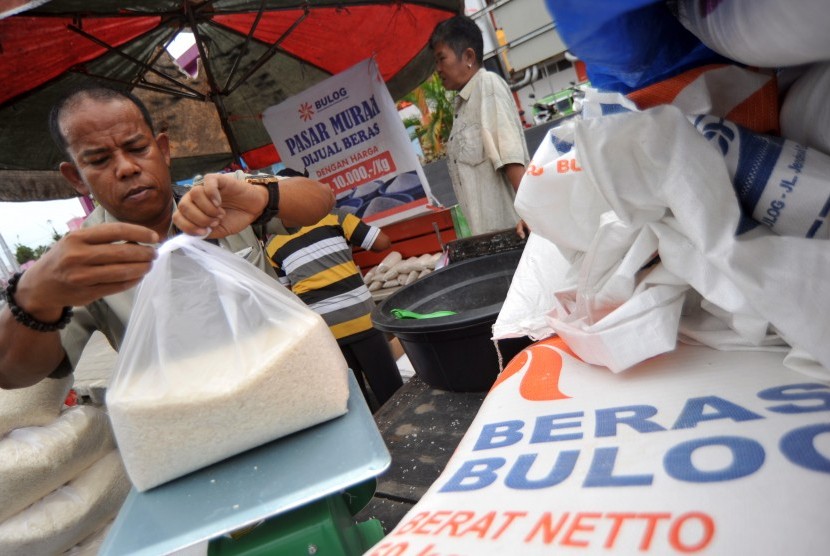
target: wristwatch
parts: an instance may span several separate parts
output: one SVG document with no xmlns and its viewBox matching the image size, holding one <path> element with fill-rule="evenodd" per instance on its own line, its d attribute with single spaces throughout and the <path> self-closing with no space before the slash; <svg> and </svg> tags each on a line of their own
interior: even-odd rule
<svg viewBox="0 0 830 556">
<path fill-rule="evenodd" d="M 251 225 L 256 226 L 264 225 L 278 215 L 279 209 L 279 184 L 280 178 L 272 176 L 247 176 L 245 181 L 254 185 L 262 185 L 266 187 L 268 191 L 268 201 L 263 212 Z"/>
</svg>

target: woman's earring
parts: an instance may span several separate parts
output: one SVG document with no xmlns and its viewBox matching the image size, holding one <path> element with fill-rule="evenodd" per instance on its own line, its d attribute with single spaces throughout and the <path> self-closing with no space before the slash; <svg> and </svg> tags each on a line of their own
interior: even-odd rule
<svg viewBox="0 0 830 556">
<path fill-rule="evenodd" d="M 472 65 L 471 64 L 467 64 L 468 69 L 471 69 Z"/>
</svg>

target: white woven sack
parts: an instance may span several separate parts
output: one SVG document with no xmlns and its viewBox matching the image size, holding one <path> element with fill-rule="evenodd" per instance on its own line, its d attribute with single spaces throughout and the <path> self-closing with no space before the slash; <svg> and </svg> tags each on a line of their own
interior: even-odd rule
<svg viewBox="0 0 830 556">
<path fill-rule="evenodd" d="M 47 378 L 34 385 L 25 388 L 10 390 L 0 389 L 0 437 L 16 428 L 47 425 L 56 419 L 64 403 L 66 397 L 72 385 L 73 379 L 71 375 L 60 379 Z"/>
<path fill-rule="evenodd" d="M 44 427 L 28 427 L 15 430 L 0 441 L 0 506 L 0 521 L 12 516 L 62 485 L 76 477 L 115 446 L 107 415 L 99 409 L 91 406 L 78 406 L 66 409 L 56 421 Z"/>
<path fill-rule="evenodd" d="M 0 525 L 0 554 L 7 556 L 24 556 L 58 554 L 70 548 L 99 529 L 116 515 L 131 488 L 118 451 L 112 450 L 78 477 Z"/>
</svg>

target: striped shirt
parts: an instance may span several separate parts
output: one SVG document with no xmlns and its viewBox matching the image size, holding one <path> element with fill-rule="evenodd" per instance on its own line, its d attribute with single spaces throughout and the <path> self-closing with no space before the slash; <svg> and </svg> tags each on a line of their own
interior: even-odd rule
<svg viewBox="0 0 830 556">
<path fill-rule="evenodd" d="M 336 210 L 314 225 L 304 227 L 292 234 L 274 236 L 267 245 L 266 252 L 277 271 L 280 281 L 302 299 L 309 307 L 322 316 L 338 340 L 372 329 L 370 313 L 375 306 L 372 298 L 353 259 L 350 244 L 369 250 L 380 233 L 380 228 L 368 225 L 352 214 Z"/>
</svg>

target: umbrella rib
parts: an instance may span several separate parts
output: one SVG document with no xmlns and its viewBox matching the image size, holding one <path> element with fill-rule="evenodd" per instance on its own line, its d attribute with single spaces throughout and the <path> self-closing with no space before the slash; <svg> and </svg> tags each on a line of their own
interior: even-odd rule
<svg viewBox="0 0 830 556">
<path fill-rule="evenodd" d="M 254 22 L 253 23 L 249 32 L 246 37 L 244 42 L 240 47 L 239 53 L 234 61 L 226 80 L 223 90 L 227 91 L 234 75 L 242 59 L 247 53 L 248 46 L 253 35 L 263 15 L 266 0 L 261 0 L 260 7 Z"/>
<path fill-rule="evenodd" d="M 171 77 L 166 75 L 145 63 L 123 52 L 118 48 L 114 47 L 77 27 L 73 24 L 68 24 L 67 28 L 96 44 L 113 52 L 144 69 L 164 79 L 197 95 L 202 95 L 201 93 L 185 84 L 178 81 Z"/>
<path fill-rule="evenodd" d="M 136 87 L 180 97 L 182 98 L 202 101 L 206 101 L 206 95 L 203 94 L 195 95 L 190 94 L 163 86 L 163 85 L 145 81 L 133 84 Z"/>
<path fill-rule="evenodd" d="M 311 61 L 303 59 L 297 55 L 287 50 L 281 50 L 281 54 L 296 61 L 302 65 L 311 67 L 321 72 L 331 75 L 331 72 L 325 68 Z M 242 36 L 243 34 L 238 31 L 211 20 L 207 22 L 210 25 L 236 35 Z M 271 44 L 260 40 L 255 37 L 252 39 L 266 47 Z"/>
<path fill-rule="evenodd" d="M 307 5 L 304 13 L 281 35 L 255 63 L 227 92 L 232 93 L 254 73 L 264 65 L 269 59 L 275 55 L 279 46 L 297 27 L 303 21 L 309 16 L 309 9 Z"/>
<path fill-rule="evenodd" d="M 220 123 L 225 133 L 235 159 L 240 161 L 241 157 L 241 150 L 238 144 L 234 133 L 229 124 L 227 110 L 221 97 L 220 91 L 218 90 L 213 72 L 206 54 L 203 38 L 200 33 L 193 12 L 190 8 L 186 8 L 186 12 L 203 65 L 205 72 L 211 91 L 210 98 L 216 107 L 220 117 Z"/>
<path fill-rule="evenodd" d="M 72 70 L 77 73 L 81 73 L 84 75 L 105 81 L 127 85 L 131 87 L 145 89 L 177 96 L 184 98 L 202 101 L 206 100 L 205 95 L 200 94 L 197 96 L 173 89 L 168 88 L 161 85 L 148 82 L 142 82 L 136 83 L 99 74 L 91 73 L 84 71 Z"/>
</svg>

